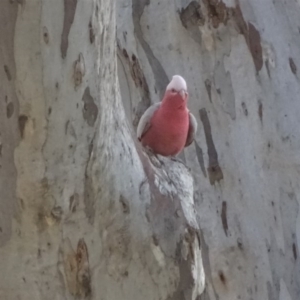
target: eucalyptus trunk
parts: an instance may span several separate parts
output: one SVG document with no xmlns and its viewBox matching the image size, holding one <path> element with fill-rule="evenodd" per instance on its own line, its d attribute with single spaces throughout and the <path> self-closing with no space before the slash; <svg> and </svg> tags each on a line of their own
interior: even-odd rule
<svg viewBox="0 0 300 300">
<path fill-rule="evenodd" d="M 199 125 L 195 143 L 186 149 L 183 156 L 194 177 L 194 197 L 197 214 L 197 221 L 201 230 L 201 243 L 206 282 L 205 292 L 201 299 L 244 300 L 297 300 L 300 296 L 300 267 L 298 258 L 300 246 L 300 216 L 299 212 L 300 190 L 300 139 L 299 135 L 300 121 L 300 86 L 299 82 L 300 48 L 299 30 L 300 26 L 300 1 L 260 0 L 212 0 L 190 1 L 129 0 L 118 2 L 118 29 L 117 34 L 120 87 L 127 114 L 134 128 L 145 107 L 162 99 L 165 87 L 174 74 L 179 74 L 187 80 L 189 95 L 189 108 L 196 117 Z"/>
<path fill-rule="evenodd" d="M 298 69 L 300 62 L 299 17 L 300 1 L 218 0 L 181 1 L 169 0 L 125 0 L 115 1 L 93 0 L 9 0 L 0 2 L 0 97 L 0 298 L 12 300 L 63 299 L 117 300 L 121 299 L 204 300 L 262 299 L 297 300 L 300 294 L 300 269 L 298 255 L 300 244 L 299 189 L 300 156 L 299 152 L 300 92 Z M 174 73 L 183 76 L 188 84 L 190 110 L 198 120 L 198 131 L 194 142 L 181 156 L 183 163 L 145 153 L 136 138 L 135 130 L 140 116 L 150 104 L 161 100 L 166 86 Z"/>
<path fill-rule="evenodd" d="M 197 299 L 204 289 L 204 275 L 200 245 L 200 236 L 194 208 L 193 179 L 188 169 L 182 163 L 148 156 L 142 149 L 126 118 L 120 95 L 117 68 L 116 21 L 114 1 L 41 0 L 11 1 L 0 2 L 0 64 L 2 68 L 0 75 L 0 193 L 0 299 L 18 300 L 103 299 Z"/>
</svg>

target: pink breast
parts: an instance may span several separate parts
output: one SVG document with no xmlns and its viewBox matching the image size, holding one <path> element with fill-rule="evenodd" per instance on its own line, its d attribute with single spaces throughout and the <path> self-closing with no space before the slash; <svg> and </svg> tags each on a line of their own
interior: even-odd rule
<svg viewBox="0 0 300 300">
<path fill-rule="evenodd" d="M 186 142 L 189 124 L 188 110 L 184 110 L 172 111 L 171 113 L 165 112 L 161 112 L 159 109 L 153 116 L 151 122 L 151 126 L 145 134 L 142 139 L 142 144 L 149 147 L 157 154 L 165 156 L 172 156 L 176 155 L 181 152 L 184 147 Z"/>
</svg>

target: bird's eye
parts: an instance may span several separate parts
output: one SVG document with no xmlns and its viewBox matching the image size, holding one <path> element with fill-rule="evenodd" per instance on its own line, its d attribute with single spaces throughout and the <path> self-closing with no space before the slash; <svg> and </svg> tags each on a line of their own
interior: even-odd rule
<svg viewBox="0 0 300 300">
<path fill-rule="evenodd" d="M 177 92 L 176 91 L 174 88 L 170 91 L 173 93 Z"/>
</svg>

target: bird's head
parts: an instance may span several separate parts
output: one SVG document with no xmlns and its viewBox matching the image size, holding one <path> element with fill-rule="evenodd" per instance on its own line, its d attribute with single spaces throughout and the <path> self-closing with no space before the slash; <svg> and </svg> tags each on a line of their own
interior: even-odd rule
<svg viewBox="0 0 300 300">
<path fill-rule="evenodd" d="M 175 100 L 177 102 L 186 102 L 188 98 L 187 86 L 186 82 L 183 77 L 182 77 L 179 75 L 174 75 L 171 80 L 166 89 L 166 94 L 167 98 Z"/>
</svg>

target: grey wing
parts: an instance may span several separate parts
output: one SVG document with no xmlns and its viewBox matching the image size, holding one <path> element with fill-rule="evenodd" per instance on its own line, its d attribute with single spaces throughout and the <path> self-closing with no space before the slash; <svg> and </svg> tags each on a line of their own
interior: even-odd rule
<svg viewBox="0 0 300 300">
<path fill-rule="evenodd" d="M 193 142 L 195 135 L 196 134 L 198 125 L 197 126 L 197 121 L 193 114 L 189 112 L 189 126 L 187 138 L 185 146 L 186 147 L 188 146 Z"/>
<path fill-rule="evenodd" d="M 137 138 L 140 140 L 142 137 L 147 131 L 150 128 L 151 124 L 150 122 L 152 117 L 155 112 L 160 106 L 161 103 L 159 102 L 160 103 L 156 103 L 149 107 L 144 113 L 140 119 L 140 120 L 137 127 Z"/>
</svg>

